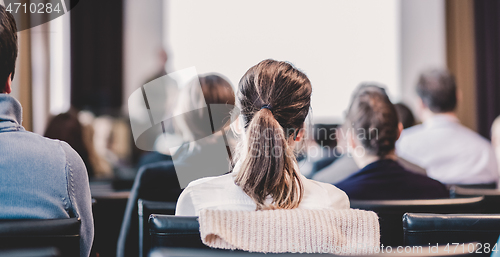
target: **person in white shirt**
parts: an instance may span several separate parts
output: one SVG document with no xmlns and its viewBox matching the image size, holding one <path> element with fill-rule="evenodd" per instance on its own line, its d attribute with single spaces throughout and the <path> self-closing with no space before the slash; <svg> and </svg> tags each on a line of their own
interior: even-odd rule
<svg viewBox="0 0 500 257">
<path fill-rule="evenodd" d="M 200 211 L 205 208 L 231 210 L 245 210 L 290 209 L 298 208 L 311 209 L 348 209 L 350 205 L 347 195 L 335 186 L 310 180 L 300 174 L 293 150 L 296 142 L 300 141 L 304 134 L 303 128 L 305 119 L 309 112 L 312 90 L 310 82 L 306 75 L 288 63 L 274 60 L 264 60 L 248 70 L 239 83 L 237 98 L 237 104 L 241 112 L 234 131 L 243 139 L 238 150 L 238 160 L 232 172 L 221 176 L 204 178 L 191 182 L 182 193 L 177 202 L 176 215 L 187 216 L 198 216 Z"/>
<path fill-rule="evenodd" d="M 499 175 L 494 152 L 489 141 L 471 130 L 460 124 L 455 112 L 457 104 L 457 89 L 454 78 L 448 71 L 440 70 L 430 70 L 421 74 L 416 89 L 420 99 L 420 104 L 422 124 L 404 130 L 396 145 L 397 155 L 426 169 L 428 176 L 445 184 L 494 184 L 498 182 Z"/>
</svg>

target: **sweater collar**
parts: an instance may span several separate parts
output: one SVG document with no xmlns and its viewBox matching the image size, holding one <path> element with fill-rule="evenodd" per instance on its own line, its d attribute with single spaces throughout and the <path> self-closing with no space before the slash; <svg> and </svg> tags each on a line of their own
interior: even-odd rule
<svg viewBox="0 0 500 257">
<path fill-rule="evenodd" d="M 397 166 L 398 166 L 398 164 L 395 160 L 389 159 L 381 159 L 367 165 L 361 169 L 360 169 L 358 173 L 369 172 L 373 172 L 371 171 L 376 170 L 380 167 Z M 387 170 L 385 169 L 381 170 L 383 171 Z"/>
<path fill-rule="evenodd" d="M 17 128 L 21 127 L 22 121 L 22 108 L 20 103 L 14 98 L 7 94 L 0 94 L 0 131 L 11 128 Z"/>
<path fill-rule="evenodd" d="M 423 123 L 427 128 L 442 126 L 447 126 L 455 124 L 460 124 L 460 122 L 456 116 L 444 114 L 436 114 Z"/>
</svg>

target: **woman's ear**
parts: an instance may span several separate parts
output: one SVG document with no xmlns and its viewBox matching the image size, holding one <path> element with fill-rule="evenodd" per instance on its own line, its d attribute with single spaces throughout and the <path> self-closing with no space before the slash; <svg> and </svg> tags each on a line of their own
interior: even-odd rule
<svg viewBox="0 0 500 257">
<path fill-rule="evenodd" d="M 230 124 L 230 126 L 233 131 L 236 135 L 239 135 L 243 134 L 244 130 L 243 129 L 243 121 L 241 117 L 241 115 L 236 115 L 231 117 L 234 119 Z"/>
<path fill-rule="evenodd" d="M 347 129 L 346 134 L 346 138 L 345 138 L 347 145 L 348 152 L 349 151 L 351 152 L 356 148 L 357 144 L 357 143 L 354 137 L 356 137 L 355 136 L 351 129 Z"/>
<path fill-rule="evenodd" d="M 404 129 L 404 127 L 402 123 L 400 121 L 398 124 L 398 132 L 397 139 L 399 139 L 399 136 L 400 138 L 402 132 Z"/>
<path fill-rule="evenodd" d="M 304 123 L 301 128 L 297 129 L 299 130 L 293 133 L 296 133 L 296 137 L 294 134 L 295 138 L 295 142 L 296 140 L 297 142 L 302 140 L 305 134 L 305 128 Z"/>
</svg>

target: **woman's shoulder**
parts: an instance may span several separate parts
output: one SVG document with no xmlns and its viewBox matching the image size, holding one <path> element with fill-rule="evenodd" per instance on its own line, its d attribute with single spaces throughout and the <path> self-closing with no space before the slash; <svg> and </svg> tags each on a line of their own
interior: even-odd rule
<svg viewBox="0 0 500 257">
<path fill-rule="evenodd" d="M 320 201 L 328 207 L 332 207 L 341 209 L 350 207 L 349 199 L 346 193 L 340 189 L 335 186 L 331 184 L 316 181 L 302 177 L 302 179 L 304 186 L 304 193 L 305 198 L 314 201 Z"/>
<path fill-rule="evenodd" d="M 233 182 L 233 174 L 231 173 L 227 173 L 227 174 L 216 176 L 201 178 L 193 181 L 189 183 L 186 189 L 192 189 L 201 187 L 205 186 L 216 185 L 224 185 L 228 183 L 229 182 Z"/>
</svg>

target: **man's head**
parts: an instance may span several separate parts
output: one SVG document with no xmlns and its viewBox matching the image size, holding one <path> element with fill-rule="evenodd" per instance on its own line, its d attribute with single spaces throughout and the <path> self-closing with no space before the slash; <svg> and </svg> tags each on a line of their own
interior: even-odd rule
<svg viewBox="0 0 500 257">
<path fill-rule="evenodd" d="M 358 146 L 363 148 L 366 153 L 372 156 L 376 156 L 380 158 L 385 158 L 393 153 L 395 147 L 395 143 L 399 138 L 402 127 L 399 122 L 397 112 L 394 106 L 383 88 L 376 84 L 372 83 L 364 83 L 355 90 L 346 119 L 346 127 L 351 135 L 350 143 L 352 147 Z M 354 132 L 357 134 L 352 134 Z"/>
<path fill-rule="evenodd" d="M 14 76 L 15 66 L 18 51 L 17 40 L 17 29 L 15 21 L 13 16 L 11 13 L 7 12 L 4 6 L 0 5 L 0 93 L 11 93 L 11 82 Z"/>
<path fill-rule="evenodd" d="M 443 113 L 452 112 L 456 109 L 457 103 L 457 89 L 455 80 L 452 74 L 445 70 L 434 69 L 426 71 L 421 74 L 416 87 L 417 93 L 421 99 L 424 106 L 434 113 Z"/>
</svg>

